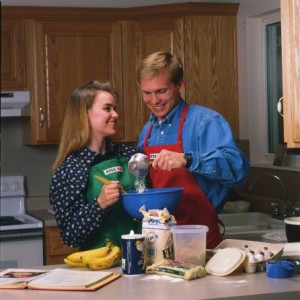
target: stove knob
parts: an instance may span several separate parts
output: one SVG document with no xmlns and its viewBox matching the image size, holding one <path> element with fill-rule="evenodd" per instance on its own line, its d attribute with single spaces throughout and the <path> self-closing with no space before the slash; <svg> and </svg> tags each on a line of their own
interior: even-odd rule
<svg viewBox="0 0 300 300">
<path fill-rule="evenodd" d="M 19 190 L 20 188 L 20 183 L 17 181 L 13 181 L 15 182 L 12 182 L 11 186 L 11 190 L 15 192 Z"/>
<path fill-rule="evenodd" d="M 6 192 L 9 190 L 9 185 L 5 182 L 1 182 L 1 193 Z"/>
</svg>

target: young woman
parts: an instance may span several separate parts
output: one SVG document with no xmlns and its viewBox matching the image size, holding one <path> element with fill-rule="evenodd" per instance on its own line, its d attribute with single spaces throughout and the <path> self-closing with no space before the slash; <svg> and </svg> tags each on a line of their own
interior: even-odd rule
<svg viewBox="0 0 300 300">
<path fill-rule="evenodd" d="M 141 231 L 140 225 L 136 222 L 124 211 L 120 199 L 121 189 L 128 190 L 134 188 L 134 177 L 128 172 L 128 161 L 132 155 L 136 153 L 135 149 L 127 145 L 114 143 L 109 138 L 116 133 L 116 124 L 118 117 L 116 110 L 117 93 L 109 83 L 94 80 L 75 90 L 72 94 L 66 112 L 62 129 L 62 135 L 58 153 L 53 168 L 55 172 L 50 185 L 50 202 L 53 207 L 63 242 L 71 247 L 79 247 L 83 250 L 104 246 L 107 238 L 111 239 L 114 244 L 121 245 L 121 234 L 126 234 L 133 230 L 137 233 Z M 103 177 L 113 182 L 108 185 L 104 185 L 96 179 L 95 175 Z"/>
</svg>

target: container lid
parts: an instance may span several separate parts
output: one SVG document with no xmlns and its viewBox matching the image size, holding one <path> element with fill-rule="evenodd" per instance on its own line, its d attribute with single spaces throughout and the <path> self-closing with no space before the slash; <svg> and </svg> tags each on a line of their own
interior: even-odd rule
<svg viewBox="0 0 300 300">
<path fill-rule="evenodd" d="M 300 217 L 291 217 L 289 218 L 285 218 L 284 221 L 285 224 L 296 225 L 300 225 Z"/>
<path fill-rule="evenodd" d="M 208 227 L 204 225 L 176 225 L 171 227 L 171 231 L 174 233 L 193 233 L 206 232 L 208 231 Z"/>
<path fill-rule="evenodd" d="M 124 239 L 140 239 L 145 237 L 144 235 L 140 234 L 135 234 L 133 230 L 131 230 L 129 234 L 122 235 L 121 238 Z"/>
<path fill-rule="evenodd" d="M 223 249 L 220 249 L 208 262 L 205 267 L 207 272 L 212 275 L 223 276 L 228 275 L 235 271 L 243 262 L 246 256 L 245 252 L 243 250 L 236 248 L 227 248 Z"/>
</svg>

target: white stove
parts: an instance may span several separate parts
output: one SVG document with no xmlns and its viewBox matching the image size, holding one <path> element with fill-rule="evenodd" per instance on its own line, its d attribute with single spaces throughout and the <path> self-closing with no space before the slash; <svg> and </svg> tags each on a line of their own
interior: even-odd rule
<svg viewBox="0 0 300 300">
<path fill-rule="evenodd" d="M 1 189 L 0 206 L 1 204 L 0 217 L 0 268 L 29 267 L 33 267 L 43 265 L 43 222 L 28 214 L 26 210 L 25 177 L 21 175 L 16 176 L 7 176 L 1 177 Z"/>
</svg>

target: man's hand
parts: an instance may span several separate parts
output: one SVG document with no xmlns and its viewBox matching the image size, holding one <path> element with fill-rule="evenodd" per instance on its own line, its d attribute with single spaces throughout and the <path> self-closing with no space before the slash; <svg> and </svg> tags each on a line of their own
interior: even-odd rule
<svg viewBox="0 0 300 300">
<path fill-rule="evenodd" d="M 185 167 L 187 162 L 186 161 L 184 157 L 184 153 L 180 153 L 167 150 L 162 150 L 156 157 L 152 162 L 152 167 L 155 169 L 159 168 L 166 171 L 170 171 L 179 168 Z"/>
</svg>

